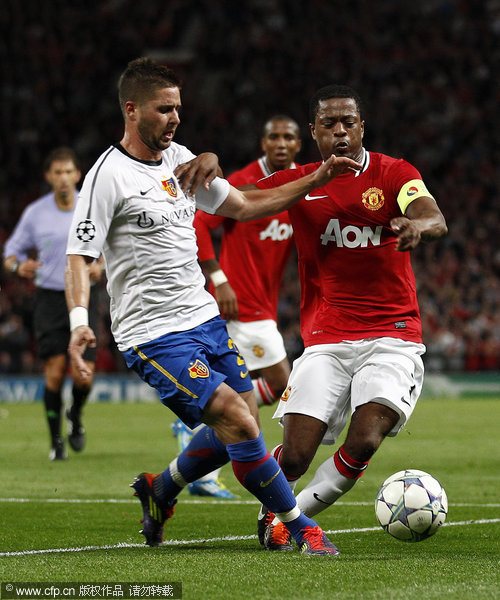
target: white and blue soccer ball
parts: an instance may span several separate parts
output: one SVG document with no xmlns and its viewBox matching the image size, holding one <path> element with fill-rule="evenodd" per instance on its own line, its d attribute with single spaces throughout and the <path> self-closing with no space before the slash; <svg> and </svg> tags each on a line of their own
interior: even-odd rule
<svg viewBox="0 0 500 600">
<path fill-rule="evenodd" d="M 384 481 L 379 490 L 375 502 L 375 511 L 377 519 L 384 530 L 398 540 L 409 542 L 416 542 L 421 541 L 435 534 L 441 526 L 445 522 L 448 510 L 448 502 L 446 492 L 439 482 L 429 474 L 423 471 L 414 469 L 407 469 L 394 474 Z"/>
</svg>

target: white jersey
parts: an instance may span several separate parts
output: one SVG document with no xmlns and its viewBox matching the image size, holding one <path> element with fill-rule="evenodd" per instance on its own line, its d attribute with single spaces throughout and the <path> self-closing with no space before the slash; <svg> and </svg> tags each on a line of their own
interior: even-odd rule
<svg viewBox="0 0 500 600">
<path fill-rule="evenodd" d="M 102 253 L 105 258 L 113 336 L 120 350 L 155 339 L 169 332 L 189 330 L 219 314 L 218 306 L 212 295 L 205 290 L 205 279 L 198 263 L 196 238 L 193 222 L 196 207 L 212 214 L 228 196 L 229 182 L 218 178 L 212 183 L 208 192 L 203 190 L 197 193 L 196 198 L 184 195 L 173 172 L 176 166 L 195 157 L 186 147 L 173 143 L 163 153 L 160 161 L 141 161 L 131 156 L 120 146 L 112 146 L 99 158 L 85 178 L 76 207 L 68 239 L 67 253 L 97 258 Z"/>
</svg>

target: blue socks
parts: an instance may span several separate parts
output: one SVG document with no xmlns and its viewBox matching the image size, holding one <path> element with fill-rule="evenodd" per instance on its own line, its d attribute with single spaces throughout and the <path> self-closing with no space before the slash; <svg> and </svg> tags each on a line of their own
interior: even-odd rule
<svg viewBox="0 0 500 600">
<path fill-rule="evenodd" d="M 207 426 L 205 426 L 194 435 L 189 444 L 181 454 L 173 460 L 167 468 L 155 481 L 154 486 L 155 492 L 161 499 L 172 500 L 189 483 L 194 481 L 229 462 L 229 457 L 225 447 L 216 436 L 214 430 Z"/>
<path fill-rule="evenodd" d="M 261 432 L 257 439 L 227 445 L 226 449 L 232 461 L 233 470 L 240 483 L 255 496 L 272 512 L 278 515 L 289 530 L 294 539 L 300 543 L 302 537 L 301 530 L 307 527 L 316 527 L 316 523 L 301 512 L 297 505 L 295 497 L 287 481 L 276 460 L 271 456 L 266 447 Z"/>
</svg>

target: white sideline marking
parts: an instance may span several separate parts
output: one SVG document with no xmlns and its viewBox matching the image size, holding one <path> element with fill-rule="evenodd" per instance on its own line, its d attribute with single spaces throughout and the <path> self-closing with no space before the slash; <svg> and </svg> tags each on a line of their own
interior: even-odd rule
<svg viewBox="0 0 500 600">
<path fill-rule="evenodd" d="M 86 504 L 97 504 L 101 503 L 106 504 L 135 504 L 138 502 L 136 498 L 124 499 L 74 499 L 52 498 L 0 498 L 0 503 L 28 503 L 32 502 L 41 503 L 63 503 Z M 218 499 L 207 499 L 202 500 L 192 499 L 183 499 L 181 503 L 192 504 L 217 504 L 240 505 L 261 505 L 257 500 Z M 484 504 L 478 503 L 449 503 L 449 506 L 458 507 L 500 508 L 500 503 L 488 503 Z M 373 506 L 373 502 L 360 501 L 354 502 L 339 501 L 334 504 L 337 506 Z"/>
<path fill-rule="evenodd" d="M 124 548 L 145 548 L 145 544 L 118 543 L 114 545 L 88 546 L 69 548 L 59 548 L 32 550 L 5 552 L 0 552 L 0 557 L 9 557 L 33 555 L 61 553 L 81 552 L 85 551 L 119 549 Z M 246 536 L 227 536 L 215 538 L 186 540 L 165 540 L 162 546 L 175 546 L 219 542 L 252 540 L 257 538 L 256 534 Z M 496 519 L 492 519 L 470 520 L 457 522 L 445 523 L 441 527 L 461 526 L 496 523 L 500 522 L 500 518 Z M 344 534 L 366 532 L 382 531 L 381 527 L 368 527 L 366 528 L 357 528 L 333 530 L 324 530 L 328 534 Z"/>
</svg>

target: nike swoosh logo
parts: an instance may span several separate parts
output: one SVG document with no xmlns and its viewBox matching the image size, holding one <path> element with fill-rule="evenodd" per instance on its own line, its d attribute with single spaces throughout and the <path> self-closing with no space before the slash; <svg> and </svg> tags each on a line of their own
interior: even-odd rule
<svg viewBox="0 0 500 600">
<path fill-rule="evenodd" d="M 143 196 L 147 194 L 151 189 L 153 189 L 154 186 L 151 187 L 145 191 L 142 191 L 141 189 L 140 194 Z"/>
<path fill-rule="evenodd" d="M 245 378 L 248 374 L 249 373 L 248 370 L 244 372 L 240 372 L 240 376 L 241 378 Z"/>
<path fill-rule="evenodd" d="M 305 200 L 308 201 L 314 200 L 316 199 L 327 198 L 328 196 L 328 195 L 310 196 L 308 193 L 305 197 Z"/>
<path fill-rule="evenodd" d="M 319 502 L 324 504 L 328 506 L 329 506 L 333 503 L 326 502 L 319 498 L 318 494 L 317 493 L 313 493 L 313 497 Z"/>
<path fill-rule="evenodd" d="M 279 474 L 281 470 L 282 469 L 278 469 L 278 470 L 269 480 L 265 482 L 261 481 L 260 483 L 260 487 L 264 488 L 271 484 L 274 480 Z"/>
</svg>

